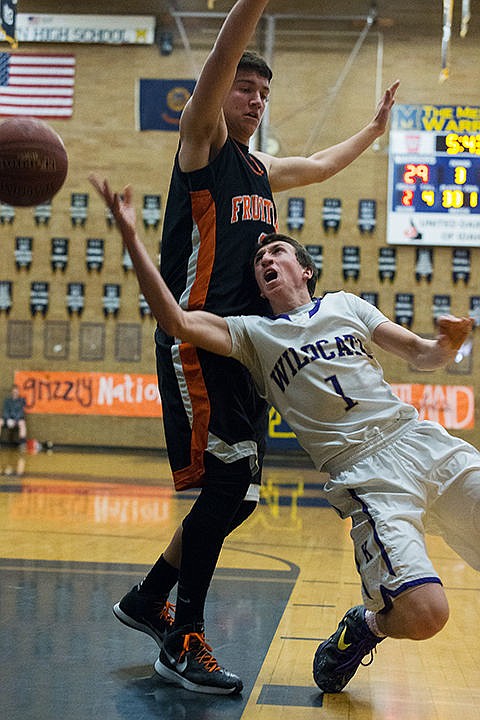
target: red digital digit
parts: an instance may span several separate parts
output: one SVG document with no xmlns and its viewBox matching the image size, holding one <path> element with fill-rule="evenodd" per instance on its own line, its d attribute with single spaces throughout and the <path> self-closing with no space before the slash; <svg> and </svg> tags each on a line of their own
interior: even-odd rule
<svg viewBox="0 0 480 720">
<path fill-rule="evenodd" d="M 414 192 L 411 190 L 404 190 L 402 194 L 402 198 L 401 201 L 402 205 L 409 207 L 413 205 Z"/>
<path fill-rule="evenodd" d="M 403 176 L 403 181 L 408 184 L 413 184 L 415 183 L 416 171 L 416 165 L 411 163 L 410 163 L 406 165 L 405 166 L 405 170 Z"/>
</svg>

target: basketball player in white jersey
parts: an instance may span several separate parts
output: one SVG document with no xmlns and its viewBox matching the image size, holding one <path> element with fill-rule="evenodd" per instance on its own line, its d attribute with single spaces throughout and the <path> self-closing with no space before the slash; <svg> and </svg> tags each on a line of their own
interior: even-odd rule
<svg viewBox="0 0 480 720">
<path fill-rule="evenodd" d="M 122 199 L 109 188 L 107 181 L 95 183 L 112 211 L 134 265 L 141 288 L 160 326 L 173 336 L 218 354 L 237 358 L 248 367 L 260 393 L 282 414 L 319 470 L 326 470 L 331 476 L 325 487 L 326 497 L 342 518 L 351 517 L 356 562 L 361 575 L 364 604 L 348 610 L 334 634 L 318 647 L 314 661 L 314 679 L 323 692 L 340 692 L 353 676 L 365 656 L 386 636 L 419 640 L 430 638 L 440 631 L 448 620 L 448 605 L 441 581 L 426 552 L 424 528 L 440 536 L 474 568 L 480 570 L 480 453 L 471 445 L 448 434 L 438 423 L 418 420 L 416 409 L 393 394 L 372 351 L 373 343 L 423 370 L 437 369 L 452 361 L 474 325 L 472 318 L 441 317 L 436 340 L 424 339 L 393 322 L 372 305 L 348 292 L 327 293 L 322 299 L 312 298 L 317 277 L 314 262 L 303 246 L 287 236 L 272 234 L 263 239 L 254 257 L 254 273 L 260 290 L 275 313 L 273 317 L 247 316 L 222 318 L 204 311 L 183 311 L 175 301 L 137 234 L 131 188 L 125 188 Z"/>
</svg>

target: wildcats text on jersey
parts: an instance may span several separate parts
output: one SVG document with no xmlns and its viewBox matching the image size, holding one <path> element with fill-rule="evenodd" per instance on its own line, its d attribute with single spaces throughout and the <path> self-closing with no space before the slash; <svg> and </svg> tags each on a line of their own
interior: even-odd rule
<svg viewBox="0 0 480 720">
<path fill-rule="evenodd" d="M 296 373 L 310 363 L 320 359 L 328 361 L 340 357 L 364 355 L 371 359 L 374 357 L 368 352 L 360 339 L 351 334 L 345 334 L 341 337 L 335 336 L 334 341 L 326 339 L 320 339 L 313 343 L 309 343 L 300 347 L 299 352 L 293 347 L 287 348 L 281 355 L 275 364 L 270 376 L 283 393 Z"/>
</svg>

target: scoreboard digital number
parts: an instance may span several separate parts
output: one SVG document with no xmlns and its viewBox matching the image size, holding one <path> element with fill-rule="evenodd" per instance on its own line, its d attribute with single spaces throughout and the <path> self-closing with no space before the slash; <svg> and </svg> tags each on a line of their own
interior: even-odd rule
<svg viewBox="0 0 480 720">
<path fill-rule="evenodd" d="M 480 107 L 467 106 L 395 105 L 392 111 L 389 150 L 388 202 L 387 217 L 387 242 L 391 244 L 461 246 L 480 246 Z"/>
</svg>

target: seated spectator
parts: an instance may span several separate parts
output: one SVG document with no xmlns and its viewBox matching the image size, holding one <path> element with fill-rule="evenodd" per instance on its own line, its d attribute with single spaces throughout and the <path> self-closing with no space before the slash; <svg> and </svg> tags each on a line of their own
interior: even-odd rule
<svg viewBox="0 0 480 720">
<path fill-rule="evenodd" d="M 18 386 L 14 384 L 11 389 L 11 393 L 4 401 L 2 415 L 0 419 L 0 434 L 4 426 L 9 430 L 18 429 L 18 442 L 22 445 L 26 443 L 26 431 L 25 408 L 26 400 L 20 394 Z"/>
</svg>

